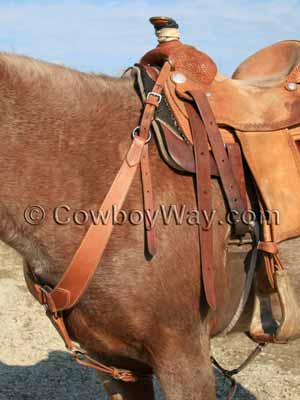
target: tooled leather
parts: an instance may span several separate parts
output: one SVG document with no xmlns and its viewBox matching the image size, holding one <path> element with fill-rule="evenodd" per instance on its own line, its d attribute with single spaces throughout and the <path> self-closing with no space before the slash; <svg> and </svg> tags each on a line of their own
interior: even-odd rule
<svg viewBox="0 0 300 400">
<path fill-rule="evenodd" d="M 215 77 L 217 72 L 217 68 L 213 60 L 204 53 L 200 52 L 191 46 L 184 45 L 183 51 L 177 51 L 171 55 L 171 61 L 174 65 L 174 69 L 185 74 L 188 78 L 194 82 L 198 83 L 199 81 L 205 84 L 209 84 L 213 81 Z"/>
<path fill-rule="evenodd" d="M 140 63 L 144 65 L 161 65 L 166 61 L 170 62 L 173 70 L 177 70 L 185 74 L 190 79 L 195 82 L 202 82 L 208 84 L 212 82 L 216 75 L 217 71 L 216 63 L 206 54 L 191 46 L 183 44 L 179 41 L 172 41 L 170 42 L 162 43 L 156 48 L 145 54 Z"/>
</svg>

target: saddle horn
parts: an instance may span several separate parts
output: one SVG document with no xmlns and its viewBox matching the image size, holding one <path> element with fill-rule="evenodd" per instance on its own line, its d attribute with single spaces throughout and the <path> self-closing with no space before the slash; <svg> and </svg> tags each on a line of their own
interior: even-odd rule
<svg viewBox="0 0 300 400">
<path fill-rule="evenodd" d="M 167 42 L 180 39 L 179 26 L 177 22 L 173 19 L 172 18 L 159 16 L 160 17 L 152 17 L 149 19 L 150 23 L 154 26 L 156 35 L 159 43 Z"/>
</svg>

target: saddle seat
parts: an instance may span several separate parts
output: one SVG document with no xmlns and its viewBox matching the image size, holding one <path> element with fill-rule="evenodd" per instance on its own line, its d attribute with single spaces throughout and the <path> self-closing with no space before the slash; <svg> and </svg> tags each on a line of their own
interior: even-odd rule
<svg viewBox="0 0 300 400">
<path fill-rule="evenodd" d="M 300 42 L 295 40 L 289 40 L 276 43 L 257 52 L 249 57 L 238 66 L 232 76 L 233 79 L 243 80 L 247 82 L 247 84 L 262 87 L 271 87 L 284 85 L 287 79 L 300 62 Z"/>
</svg>

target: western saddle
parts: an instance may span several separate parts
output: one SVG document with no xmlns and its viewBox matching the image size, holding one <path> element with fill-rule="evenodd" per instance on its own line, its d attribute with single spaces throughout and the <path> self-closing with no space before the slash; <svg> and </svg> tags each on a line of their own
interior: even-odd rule
<svg viewBox="0 0 300 400">
<path fill-rule="evenodd" d="M 279 242 L 300 235 L 300 159 L 297 145 L 300 135 L 300 41 L 281 42 L 262 50 L 249 58 L 239 66 L 231 79 L 218 74 L 216 65 L 210 57 L 194 48 L 180 42 L 178 25 L 173 19 L 162 17 L 155 17 L 150 19 L 155 28 L 159 46 L 147 53 L 131 71 L 144 106 L 140 124 L 132 133 L 132 144 L 111 187 L 101 207 L 103 213 L 114 205 L 121 208 L 138 168 L 141 167 L 144 207 L 152 215 L 154 207 L 148 150 L 148 144 L 151 138 L 150 129 L 154 130 L 162 158 L 174 169 L 196 174 L 197 209 L 210 213 L 212 209 L 211 177 L 217 177 L 220 182 L 228 209 L 232 216 L 234 236 L 240 238 L 250 234 L 253 242 L 252 263 L 256 268 L 255 289 L 255 308 L 250 334 L 257 342 L 269 342 L 282 343 L 300 336 L 300 316 L 288 274 L 281 263 L 277 246 Z M 76 347 L 70 338 L 64 324 L 64 311 L 75 306 L 86 289 L 98 265 L 113 230 L 113 224 L 111 220 L 107 225 L 91 225 L 72 261 L 55 288 L 41 285 L 29 266 L 25 266 L 25 275 L 29 290 L 45 308 L 49 317 L 78 362 L 108 373 L 119 379 L 134 381 L 138 377 L 128 371 L 107 367 L 94 360 Z M 199 228 L 199 242 L 201 249 L 201 272 L 207 304 L 213 310 L 217 308 L 215 292 L 215 272 L 213 268 L 213 243 L 212 230 L 201 229 L 206 221 L 201 221 Z M 244 165 L 251 173 L 257 196 L 257 206 L 263 218 L 262 228 L 252 221 L 247 224 L 241 217 L 250 207 L 245 185 Z M 278 295 L 282 310 L 282 320 L 276 324 L 276 331 L 269 332 L 262 320 L 263 306 L 267 297 L 274 293 Z M 155 257 L 156 245 L 154 228 L 146 225 L 146 241 L 149 254 Z M 254 269 L 249 277 L 247 296 L 253 283 Z M 280 225 L 274 219 L 273 211 L 280 213 Z M 245 300 L 235 316 L 235 322 L 243 309 Z"/>
</svg>

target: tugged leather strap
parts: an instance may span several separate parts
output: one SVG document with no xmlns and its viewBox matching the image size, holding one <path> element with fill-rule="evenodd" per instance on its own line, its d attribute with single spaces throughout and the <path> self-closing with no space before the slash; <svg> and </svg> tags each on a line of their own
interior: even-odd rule
<svg viewBox="0 0 300 400">
<path fill-rule="evenodd" d="M 154 224 L 150 223 L 153 217 L 154 209 L 154 203 L 152 183 L 150 167 L 148 143 L 149 133 L 153 120 L 155 111 L 159 105 L 161 100 L 161 94 L 165 83 L 168 77 L 171 67 L 167 61 L 162 68 L 151 91 L 148 95 L 145 101 L 145 107 L 142 116 L 139 131 L 140 129 L 140 136 L 146 140 L 141 161 L 141 173 L 144 205 L 144 209 L 147 213 L 145 220 L 146 237 L 147 251 L 152 258 L 157 252 L 155 230 Z"/>
<path fill-rule="evenodd" d="M 211 227 L 206 228 L 206 222 L 204 216 L 204 212 L 211 216 L 212 208 L 211 177 L 210 164 L 210 154 L 208 144 L 207 132 L 202 121 L 201 120 L 198 113 L 191 104 L 187 104 L 187 109 L 189 116 L 194 145 L 194 151 L 196 175 L 197 205 L 200 216 L 199 233 L 200 251 L 201 265 L 204 289 L 208 305 L 214 310 L 216 310 L 215 276 L 213 265 L 213 233 Z"/>
<path fill-rule="evenodd" d="M 205 93 L 201 90 L 190 90 L 189 93 L 192 97 L 196 105 L 205 127 L 210 145 L 217 165 L 222 185 L 230 210 L 232 213 L 232 217 L 234 224 L 235 232 L 238 236 L 242 236 L 249 231 L 249 227 L 242 221 L 241 216 L 245 209 L 240 191 L 234 176 L 230 162 L 218 127 Z"/>
</svg>

